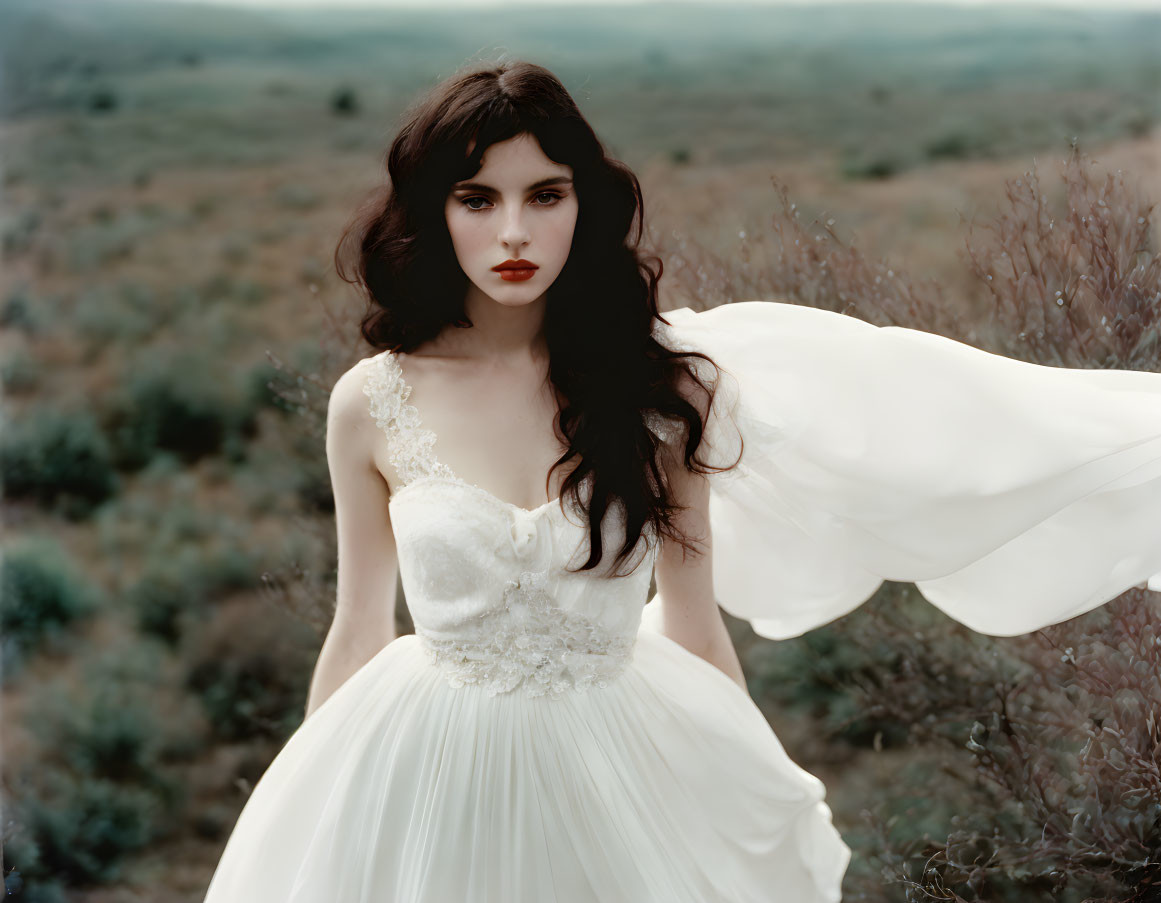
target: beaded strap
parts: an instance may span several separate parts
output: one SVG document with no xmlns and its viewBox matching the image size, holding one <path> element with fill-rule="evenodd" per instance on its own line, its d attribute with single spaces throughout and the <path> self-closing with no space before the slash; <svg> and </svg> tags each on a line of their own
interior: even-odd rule
<svg viewBox="0 0 1161 903">
<path fill-rule="evenodd" d="M 453 471 L 435 458 L 433 447 L 436 437 L 434 432 L 421 427 L 418 411 L 415 406 L 407 403 L 412 388 L 404 381 L 401 368 L 395 355 L 388 349 L 363 361 L 369 369 L 362 391 L 370 398 L 370 411 L 377 424 L 388 436 L 388 457 L 404 486 L 421 477 L 436 475 L 454 478 Z"/>
</svg>

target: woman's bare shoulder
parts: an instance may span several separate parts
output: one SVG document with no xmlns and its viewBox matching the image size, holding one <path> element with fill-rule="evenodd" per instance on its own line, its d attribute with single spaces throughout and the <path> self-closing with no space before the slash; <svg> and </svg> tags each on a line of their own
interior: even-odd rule
<svg viewBox="0 0 1161 903">
<path fill-rule="evenodd" d="M 339 375 L 332 387 L 328 403 L 327 414 L 328 428 L 337 427 L 347 431 L 366 431 L 368 423 L 374 428 L 372 397 L 377 387 L 375 369 L 380 362 L 377 355 L 371 355 L 357 361 Z"/>
</svg>

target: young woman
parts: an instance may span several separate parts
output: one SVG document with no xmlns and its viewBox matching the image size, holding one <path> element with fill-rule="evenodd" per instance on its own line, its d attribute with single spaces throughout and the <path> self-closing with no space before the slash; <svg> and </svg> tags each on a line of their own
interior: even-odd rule
<svg viewBox="0 0 1161 903">
<path fill-rule="evenodd" d="M 1161 374 L 1062 369 L 1022 363 L 916 330 L 874 327 L 851 316 L 766 300 L 657 315 L 657 271 L 639 257 L 642 204 L 637 178 L 609 156 L 557 79 L 537 65 L 512 62 L 459 74 L 438 86 L 410 112 L 389 152 L 390 184 L 340 244 L 340 273 L 352 268 L 373 305 L 362 330 L 373 349 L 334 384 L 326 444 L 335 496 L 339 554 L 337 610 L 315 671 L 305 720 L 254 787 L 209 886 L 208 903 L 732 903 L 837 901 L 850 852 L 833 826 L 822 783 L 790 760 L 748 693 L 717 604 L 771 637 L 794 636 L 857 607 L 885 579 L 914 581 L 932 603 L 977 630 L 1000 635 L 1027 632 L 1093 608 L 1161 570 Z M 396 576 L 401 575 L 416 634 L 395 636 Z"/>
</svg>

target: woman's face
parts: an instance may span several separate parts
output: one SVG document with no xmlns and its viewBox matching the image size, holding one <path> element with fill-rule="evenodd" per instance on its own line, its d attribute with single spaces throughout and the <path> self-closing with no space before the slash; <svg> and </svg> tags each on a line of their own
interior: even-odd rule
<svg viewBox="0 0 1161 903">
<path fill-rule="evenodd" d="M 579 206 L 571 180 L 573 168 L 556 163 L 545 155 L 534 136 L 523 134 L 488 146 L 482 157 L 480 171 L 469 180 L 455 183 L 444 206 L 447 224 L 457 258 L 468 279 L 486 296 L 505 306 L 520 306 L 539 299 L 560 274 L 570 251 Z M 504 271 L 495 268 L 511 260 L 531 264 L 529 269 Z"/>
</svg>

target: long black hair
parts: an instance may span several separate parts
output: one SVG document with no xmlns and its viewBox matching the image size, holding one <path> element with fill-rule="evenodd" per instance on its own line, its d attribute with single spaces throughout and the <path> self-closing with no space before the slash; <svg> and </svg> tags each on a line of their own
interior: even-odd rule
<svg viewBox="0 0 1161 903">
<path fill-rule="evenodd" d="M 657 286 L 664 268 L 660 259 L 638 253 L 644 227 L 640 182 L 628 166 L 610 156 L 560 81 L 547 69 L 531 62 L 509 61 L 461 70 L 432 88 L 410 107 L 385 159 L 390 181 L 373 194 L 345 230 L 334 255 L 338 274 L 364 291 L 369 305 L 360 330 L 372 347 L 406 353 L 450 327 L 470 327 L 463 305 L 470 282 L 458 263 L 445 220 L 445 201 L 454 184 L 477 174 L 488 146 L 525 133 L 534 137 L 548 158 L 571 167 L 579 208 L 568 260 L 546 295 L 545 332 L 549 350 L 549 377 L 561 408 L 556 425 L 569 447 L 549 471 L 578 458 L 560 489 L 589 519 L 590 556 L 581 569 L 595 568 L 603 555 L 600 525 L 609 507 L 620 502 L 625 513 L 625 539 L 614 563 L 614 570 L 630 556 L 647 524 L 690 549 L 692 544 L 671 524 L 676 507 L 667 486 L 659 451 L 664 433 L 684 436 L 683 466 L 700 474 L 730 469 L 707 465 L 697 455 L 717 380 L 703 380 L 686 358 L 697 357 L 718 369 L 702 352 L 669 349 L 656 340 Z M 593 484 L 587 509 L 578 490 L 587 477 Z M 671 425 L 670 431 L 650 429 L 657 422 Z"/>
</svg>

